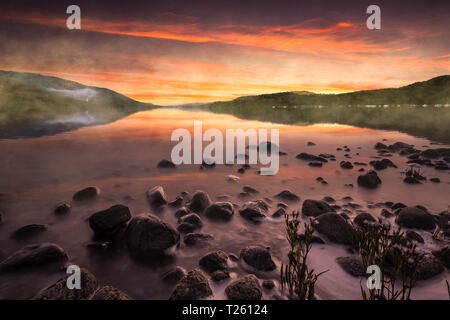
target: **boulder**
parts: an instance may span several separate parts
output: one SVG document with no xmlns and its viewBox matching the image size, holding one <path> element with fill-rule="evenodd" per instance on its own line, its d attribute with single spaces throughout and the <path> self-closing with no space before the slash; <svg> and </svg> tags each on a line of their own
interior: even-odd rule
<svg viewBox="0 0 450 320">
<path fill-rule="evenodd" d="M 371 170 L 372 171 L 369 171 L 365 174 L 361 175 L 357 178 L 357 182 L 359 186 L 371 189 L 379 187 L 377 186 L 382 183 L 376 172 Z"/>
<path fill-rule="evenodd" d="M 162 186 L 155 186 L 147 191 L 146 195 L 149 203 L 151 207 L 156 208 L 157 208 L 163 205 L 167 204 L 167 199 L 166 195 Z"/>
<path fill-rule="evenodd" d="M 346 256 L 344 257 L 337 257 L 336 261 L 345 271 L 353 276 L 357 277 L 361 277 L 366 275 L 366 270 L 360 257 L 358 256 Z"/>
<path fill-rule="evenodd" d="M 208 280 L 206 276 L 202 271 L 198 269 L 194 269 L 181 279 L 177 284 L 169 299 L 172 300 L 196 300 L 200 299 L 205 298 L 212 295 L 213 293 L 210 287 Z"/>
<path fill-rule="evenodd" d="M 175 284 L 179 282 L 187 273 L 185 269 L 179 266 L 178 266 L 174 268 L 170 270 L 169 270 L 162 275 L 162 280 L 167 283 L 170 284 Z"/>
<path fill-rule="evenodd" d="M 194 213 L 190 213 L 190 214 L 184 216 L 179 219 L 179 223 L 180 223 L 177 229 L 179 232 L 186 233 L 192 232 L 197 229 L 200 229 L 203 225 L 202 221 L 199 215 L 198 215 Z"/>
<path fill-rule="evenodd" d="M 396 219 L 396 223 L 401 227 L 417 229 L 430 230 L 434 229 L 436 225 L 433 216 L 427 212 L 419 208 L 415 207 L 406 207 L 399 210 L 398 216 Z"/>
<path fill-rule="evenodd" d="M 362 212 L 355 217 L 353 222 L 357 225 L 357 226 L 362 227 L 367 223 L 376 222 L 376 220 L 371 214 L 366 212 Z"/>
<path fill-rule="evenodd" d="M 335 211 L 327 202 L 320 200 L 314 200 L 308 199 L 303 202 L 302 209 L 302 214 L 306 216 L 309 216 L 316 217 L 322 214 L 329 212 L 335 212 Z"/>
<path fill-rule="evenodd" d="M 203 191 L 196 191 L 187 205 L 188 208 L 193 212 L 201 213 L 202 212 L 211 204 L 211 201 L 207 193 Z"/>
<path fill-rule="evenodd" d="M 229 300 L 260 300 L 262 296 L 262 290 L 258 281 L 255 275 L 250 274 L 239 278 L 226 287 L 225 292 Z"/>
<path fill-rule="evenodd" d="M 178 232 L 171 226 L 152 214 L 142 214 L 133 218 L 129 224 L 126 233 L 126 244 L 132 253 L 144 255 L 163 254 L 168 249 L 179 244 L 180 236 Z"/>
<path fill-rule="evenodd" d="M 126 226 L 127 221 L 131 219 L 131 214 L 129 208 L 125 206 L 121 205 L 114 205 L 108 209 L 97 212 L 93 214 L 89 217 L 89 224 L 91 228 L 94 232 L 96 236 L 105 237 L 109 237 L 115 235 L 118 231 Z"/>
<path fill-rule="evenodd" d="M 348 161 L 341 161 L 340 163 L 340 167 L 344 169 L 352 169 L 353 167 L 352 163 Z"/>
<path fill-rule="evenodd" d="M 279 193 L 280 194 L 275 195 L 275 197 L 281 199 L 285 201 L 297 202 L 300 201 L 300 197 L 293 193 L 289 190 L 284 190 Z"/>
<path fill-rule="evenodd" d="M 313 223 L 313 227 L 320 233 L 328 237 L 330 241 L 343 244 L 352 245 L 353 241 L 354 230 L 346 221 L 343 217 L 336 213 L 333 212 L 329 213 L 325 213 L 319 216 L 315 219 Z"/>
<path fill-rule="evenodd" d="M 178 218 L 180 218 L 190 213 L 190 212 L 186 207 L 182 207 L 180 208 L 175 212 L 175 216 Z"/>
<path fill-rule="evenodd" d="M 105 286 L 98 288 L 90 298 L 90 300 L 116 300 L 114 301 L 121 300 L 132 300 L 129 296 L 120 290 L 114 287 L 110 286 Z"/>
<path fill-rule="evenodd" d="M 204 213 L 206 217 L 207 217 L 214 220 L 229 220 L 234 214 L 234 210 L 233 205 L 229 202 L 217 202 L 207 207 Z"/>
<path fill-rule="evenodd" d="M 220 250 L 212 252 L 211 252 L 202 257 L 199 261 L 199 265 L 208 273 L 212 273 L 219 270 L 226 270 L 228 267 L 227 262 L 228 264 L 228 255 L 224 252 Z"/>
<path fill-rule="evenodd" d="M 241 250 L 240 254 L 240 258 L 246 263 L 250 266 L 260 271 L 271 271 L 276 269 L 276 265 L 272 259 L 269 249 L 265 247 L 257 245 L 253 245 L 245 247 Z"/>
<path fill-rule="evenodd" d="M 157 165 L 158 168 L 176 168 L 176 166 L 173 162 L 169 160 L 164 159 L 160 161 Z"/>
<path fill-rule="evenodd" d="M 90 187 L 88 187 L 77 192 L 73 195 L 73 200 L 76 201 L 88 201 L 92 200 L 96 198 L 100 195 L 100 190 L 98 187 L 92 186 Z"/>
<path fill-rule="evenodd" d="M 260 220 L 265 218 L 266 217 L 265 213 L 267 212 L 268 206 L 264 206 L 264 202 L 260 200 L 256 200 L 254 201 L 250 201 L 244 204 L 244 206 L 239 211 L 240 215 L 246 219 L 254 221 L 260 221 Z"/>
</svg>

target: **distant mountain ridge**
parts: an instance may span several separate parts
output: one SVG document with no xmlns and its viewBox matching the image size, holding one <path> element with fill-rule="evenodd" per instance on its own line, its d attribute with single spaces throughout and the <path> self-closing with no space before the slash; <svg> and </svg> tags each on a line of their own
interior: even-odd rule
<svg viewBox="0 0 450 320">
<path fill-rule="evenodd" d="M 8 71 L 0 71 L 0 137 L 31 137 L 57 133 L 70 130 L 87 125 L 106 123 L 119 119 L 125 116 L 138 111 L 152 109 L 158 106 L 150 104 L 139 102 L 108 89 L 88 86 L 72 81 L 66 80 L 56 77 L 37 74 Z"/>
</svg>

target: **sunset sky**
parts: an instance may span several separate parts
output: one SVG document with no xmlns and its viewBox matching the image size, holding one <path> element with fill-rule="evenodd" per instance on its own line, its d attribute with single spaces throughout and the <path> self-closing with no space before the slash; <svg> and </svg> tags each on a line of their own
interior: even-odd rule
<svg viewBox="0 0 450 320">
<path fill-rule="evenodd" d="M 357 90 L 399 86 L 450 73 L 450 1 L 303 1 L 231 1 L 79 1 L 2 1 L 0 5 L 0 69 L 5 70 L 35 72 L 111 89 L 138 100 L 162 105 L 227 100 L 244 95 L 303 90 L 325 93 L 337 93 Z M 366 25 L 366 9 L 371 3 L 381 6 L 382 30 L 367 30 Z M 81 7 L 81 30 L 67 30 L 66 25 L 66 7 L 74 3 Z"/>
</svg>

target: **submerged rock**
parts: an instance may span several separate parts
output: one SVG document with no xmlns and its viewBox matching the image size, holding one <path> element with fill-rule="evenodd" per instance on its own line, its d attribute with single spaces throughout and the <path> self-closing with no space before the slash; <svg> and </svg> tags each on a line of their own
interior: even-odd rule
<svg viewBox="0 0 450 320">
<path fill-rule="evenodd" d="M 207 217 L 214 220 L 229 220 L 234 214 L 234 210 L 233 205 L 229 202 L 217 202 L 207 207 L 204 213 L 206 217 Z"/>
<path fill-rule="evenodd" d="M 31 224 L 22 227 L 16 230 L 11 236 L 12 239 L 21 240 L 33 237 L 47 230 L 46 226 L 41 224 Z"/>
<path fill-rule="evenodd" d="M 171 226 L 152 214 L 142 214 L 133 218 L 129 224 L 126 233 L 126 242 L 128 247 L 132 253 L 146 255 L 159 254 L 163 254 L 165 250 L 179 244 L 180 236 L 178 232 Z"/>
<path fill-rule="evenodd" d="M 395 223 L 403 227 L 417 229 L 430 230 L 434 229 L 436 225 L 433 216 L 427 212 L 419 208 L 415 207 L 406 207 L 399 210 L 399 213 Z"/>
<path fill-rule="evenodd" d="M 240 254 L 240 258 L 244 260 L 248 265 L 260 271 L 271 271 L 277 268 L 272 259 L 269 249 L 262 246 L 256 245 L 251 245 L 253 246 L 248 246 L 241 250 Z"/>
<path fill-rule="evenodd" d="M 302 214 L 306 216 L 309 216 L 316 217 L 322 214 L 329 212 L 335 212 L 335 211 L 327 202 L 320 200 L 314 200 L 308 199 L 303 202 L 302 209 Z"/>
<path fill-rule="evenodd" d="M 296 156 L 297 160 L 298 159 L 309 161 L 313 161 L 324 162 L 324 163 L 328 162 L 328 160 L 324 158 L 310 154 L 306 153 L 301 153 Z"/>
<path fill-rule="evenodd" d="M 202 271 L 198 269 L 194 269 L 181 279 L 176 286 L 169 299 L 170 300 L 196 300 L 200 299 L 205 298 L 212 295 L 213 293 L 210 287 L 209 282 L 206 276 Z"/>
<path fill-rule="evenodd" d="M 149 203 L 151 207 L 156 208 L 157 208 L 168 203 L 166 195 L 162 186 L 154 186 L 146 192 L 146 195 Z"/>
<path fill-rule="evenodd" d="M 289 190 L 284 190 L 282 191 L 276 195 L 274 196 L 277 198 L 287 201 L 297 202 L 300 201 L 300 197 L 293 193 Z"/>
<path fill-rule="evenodd" d="M 260 300 L 262 296 L 262 290 L 258 281 L 255 275 L 250 274 L 239 278 L 226 287 L 225 292 L 229 300 Z"/>
<path fill-rule="evenodd" d="M 385 158 L 381 160 L 375 160 L 370 162 L 370 163 L 374 168 L 376 170 L 383 170 L 389 167 L 396 168 L 398 167 L 390 160 Z"/>
<path fill-rule="evenodd" d="M 357 182 L 359 186 L 372 189 L 378 187 L 378 185 L 382 183 L 380 179 L 375 171 L 368 171 L 367 173 L 359 176 L 357 180 Z"/>
<path fill-rule="evenodd" d="M 95 213 L 89 217 L 89 224 L 92 229 L 97 236 L 103 237 L 107 237 L 115 235 L 118 231 L 126 226 L 127 221 L 131 219 L 131 214 L 129 208 L 125 206 L 121 205 L 114 205 L 108 209 L 100 211 Z"/>
<path fill-rule="evenodd" d="M 73 195 L 73 200 L 76 201 L 88 201 L 92 200 L 96 198 L 100 195 L 100 190 L 98 187 L 92 186 L 90 187 L 88 187 L 77 192 Z"/>
</svg>

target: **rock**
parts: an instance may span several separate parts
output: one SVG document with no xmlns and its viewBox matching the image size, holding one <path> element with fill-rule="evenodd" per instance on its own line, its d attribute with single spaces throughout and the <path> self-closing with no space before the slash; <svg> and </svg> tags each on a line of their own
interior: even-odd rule
<svg viewBox="0 0 450 320">
<path fill-rule="evenodd" d="M 187 273 L 185 269 L 179 266 L 176 267 L 166 272 L 162 275 L 162 280 L 167 283 L 170 284 L 175 284 L 181 280 Z"/>
<path fill-rule="evenodd" d="M 165 250 L 179 244 L 180 236 L 178 232 L 171 226 L 152 214 L 142 214 L 133 218 L 129 224 L 126 233 L 126 242 L 128 247 L 132 253 L 143 255 L 163 254 Z"/>
<path fill-rule="evenodd" d="M 376 220 L 370 213 L 364 212 L 359 214 L 355 217 L 355 218 L 353 222 L 360 227 L 362 227 L 367 223 L 376 222 Z"/>
<path fill-rule="evenodd" d="M 58 245 L 51 243 L 44 243 L 40 244 L 28 245 L 17 251 L 0 263 L 0 271 L 9 271 L 26 267 L 36 267 L 46 265 L 54 264 L 58 266 L 63 266 L 68 259 L 68 257 L 64 250 Z"/>
<path fill-rule="evenodd" d="M 388 218 L 393 217 L 391 216 L 395 215 L 386 209 L 382 209 L 381 214 L 381 216 Z"/>
<path fill-rule="evenodd" d="M 439 183 L 442 181 L 440 179 L 436 177 L 437 178 L 431 178 L 430 181 L 434 183 Z"/>
<path fill-rule="evenodd" d="M 213 293 L 210 287 L 208 280 L 206 276 L 202 271 L 198 269 L 194 269 L 181 279 L 176 286 L 169 299 L 172 300 L 196 300 L 200 299 L 205 298 L 212 295 Z"/>
<path fill-rule="evenodd" d="M 182 207 L 180 208 L 175 212 L 175 216 L 178 218 L 180 218 L 190 213 L 190 212 L 186 207 Z"/>
<path fill-rule="evenodd" d="M 203 233 L 188 233 L 184 236 L 183 240 L 186 245 L 192 246 L 197 244 L 198 243 L 203 242 L 214 239 L 214 238 L 212 235 Z"/>
<path fill-rule="evenodd" d="M 446 245 L 446 246 L 438 250 L 433 251 L 432 253 L 435 257 L 441 261 L 446 268 L 450 269 L 450 246 Z"/>
<path fill-rule="evenodd" d="M 260 192 L 255 189 L 247 185 L 243 187 L 243 191 L 251 194 L 256 194 Z"/>
<path fill-rule="evenodd" d="M 92 200 L 96 198 L 100 195 L 100 190 L 98 187 L 92 186 L 93 187 L 88 187 L 77 192 L 73 195 L 73 200 L 76 201 L 88 201 Z"/>
<path fill-rule="evenodd" d="M 410 230 L 408 231 L 407 231 L 405 235 L 408 239 L 416 241 L 420 243 L 424 243 L 424 240 L 417 232 Z"/>
<path fill-rule="evenodd" d="M 190 214 L 184 216 L 179 219 L 180 224 L 177 228 L 179 232 L 186 233 L 192 232 L 197 229 L 200 229 L 203 225 L 202 221 L 199 215 L 198 215 L 194 213 L 190 213 Z"/>
<path fill-rule="evenodd" d="M 370 163 L 374 168 L 376 170 L 383 170 L 389 167 L 397 168 L 397 166 L 390 160 L 385 158 L 381 160 L 375 160 L 370 162 Z"/>
<path fill-rule="evenodd" d="M 229 202 L 217 202 L 207 207 L 204 213 L 206 217 L 207 217 L 214 220 L 229 220 L 234 214 L 234 210 L 233 205 Z"/>
<path fill-rule="evenodd" d="M 322 167 L 323 165 L 323 163 L 321 162 L 316 161 L 314 162 L 310 162 L 307 164 L 311 167 Z"/>
<path fill-rule="evenodd" d="M 336 213 L 334 212 L 322 214 L 314 219 L 313 227 L 320 233 L 328 237 L 330 241 L 343 244 L 352 245 L 353 243 L 353 237 L 354 231 L 352 227 L 347 223 L 345 219 Z"/>
<path fill-rule="evenodd" d="M 250 201 L 246 203 L 245 203 L 242 209 L 240 210 L 239 211 L 240 215 L 246 219 L 254 221 L 260 221 L 260 220 L 265 218 L 266 217 L 265 213 L 267 212 L 267 209 L 264 209 L 264 205 L 263 207 L 260 202 L 256 201 Z"/>
<path fill-rule="evenodd" d="M 297 202 L 300 201 L 300 197 L 293 193 L 289 190 L 284 190 L 279 193 L 280 194 L 275 195 L 275 197 L 281 199 L 285 201 Z"/>
<path fill-rule="evenodd" d="M 192 197 L 191 201 L 188 203 L 187 207 L 193 212 L 201 213 L 202 212 L 211 204 L 211 201 L 207 193 L 203 191 L 196 191 Z"/>
<path fill-rule="evenodd" d="M 317 145 L 313 142 L 309 141 L 308 143 L 307 141 L 307 146 L 313 146 Z"/>
<path fill-rule="evenodd" d="M 423 210 L 416 207 L 407 207 L 400 209 L 396 222 L 399 225 L 406 228 L 421 229 L 426 230 L 430 230 L 434 229 L 436 225 L 432 215 L 428 213 Z"/>
<path fill-rule="evenodd" d="M 155 186 L 147 191 L 146 195 L 149 203 L 152 208 L 157 208 L 168 203 L 166 195 L 162 186 Z"/>
<path fill-rule="evenodd" d="M 230 278 L 230 275 L 228 271 L 226 270 L 217 270 L 211 274 L 211 279 L 216 282 L 217 282 Z"/>
<path fill-rule="evenodd" d="M 224 252 L 220 250 L 212 252 L 211 252 L 207 254 L 200 259 L 199 264 L 206 272 L 211 273 L 212 273 L 218 270 L 224 270 L 228 269 L 228 264 L 227 266 L 228 259 L 228 255 Z"/>
<path fill-rule="evenodd" d="M 387 149 L 388 149 L 388 146 L 382 143 L 378 142 L 377 142 L 374 147 L 376 150 Z"/>
<path fill-rule="evenodd" d="M 176 197 L 176 199 L 168 203 L 168 206 L 175 208 L 176 208 L 180 207 L 183 203 L 184 200 L 182 196 L 181 197 L 180 195 Z"/>
<path fill-rule="evenodd" d="M 262 290 L 259 284 L 258 280 L 255 275 L 250 274 L 239 278 L 226 287 L 225 292 L 229 300 L 260 300 L 262 296 Z"/>
<path fill-rule="evenodd" d="M 126 294 L 120 290 L 111 286 L 103 286 L 95 291 L 93 295 L 90 298 L 90 300 L 112 300 L 116 301 L 121 300 L 131 300 L 131 298 Z"/>
<path fill-rule="evenodd" d="M 425 255 L 418 265 L 418 274 L 419 272 L 418 279 L 421 280 L 426 280 L 435 276 L 441 273 L 445 270 L 443 266 L 438 259 L 431 255 Z"/>
<path fill-rule="evenodd" d="M 391 207 L 392 210 L 396 210 L 398 209 L 405 208 L 406 206 L 406 205 L 400 202 L 396 202 L 398 203 L 393 204 Z"/>
<path fill-rule="evenodd" d="M 421 182 L 417 179 L 413 177 L 407 176 L 409 177 L 405 177 L 403 181 L 405 182 L 403 183 L 412 184 L 421 184 Z"/>
<path fill-rule="evenodd" d="M 273 280 L 264 280 L 262 283 L 262 285 L 265 289 L 270 290 L 272 290 L 275 286 L 275 284 Z"/>
<path fill-rule="evenodd" d="M 433 159 L 441 157 L 440 153 L 435 149 L 428 149 L 423 151 L 419 154 L 423 157 L 430 158 L 428 159 Z"/>
<path fill-rule="evenodd" d="M 335 212 L 335 210 L 329 205 L 325 201 L 308 199 L 303 202 L 302 209 L 302 214 L 306 216 L 311 216 L 316 217 L 322 214 L 329 212 Z"/>
<path fill-rule="evenodd" d="M 164 159 L 160 161 L 157 165 L 158 168 L 176 168 L 176 166 L 173 162 L 169 160 Z"/>
<path fill-rule="evenodd" d="M 71 205 L 69 203 L 65 202 L 58 204 L 54 210 L 54 213 L 59 215 L 60 214 L 65 214 L 69 213 L 71 209 Z"/>
<path fill-rule="evenodd" d="M 99 242 L 94 241 L 96 242 L 91 242 L 86 245 L 86 247 L 90 252 L 95 253 L 103 253 L 107 251 L 110 247 L 110 242 L 107 241 Z"/>
<path fill-rule="evenodd" d="M 72 275 L 68 275 L 62 278 L 52 285 L 41 291 L 38 295 L 33 298 L 33 300 L 87 300 L 94 293 L 98 286 L 97 278 L 87 270 L 82 268 L 80 269 L 81 277 L 81 289 L 69 289 L 67 286 L 67 279 Z"/>
<path fill-rule="evenodd" d="M 296 156 L 297 160 L 298 159 L 309 161 L 311 161 L 324 162 L 324 163 L 328 162 L 328 160 L 324 158 L 310 154 L 306 153 L 301 153 Z"/>
<path fill-rule="evenodd" d="M 364 267 L 363 263 L 360 257 L 356 256 L 346 256 L 344 257 L 338 257 L 336 260 L 339 265 L 348 273 L 355 277 L 361 277 L 366 275 L 366 271 Z"/>
<path fill-rule="evenodd" d="M 272 215 L 272 217 L 276 218 L 280 217 L 284 217 L 286 214 L 286 212 L 284 208 L 283 207 L 279 207 Z"/>
<path fill-rule="evenodd" d="M 47 230 L 46 226 L 41 224 L 31 224 L 22 227 L 16 230 L 11 236 L 12 239 L 21 240 L 33 237 Z"/>
<path fill-rule="evenodd" d="M 248 265 L 260 271 L 271 271 L 277 268 L 272 259 L 269 249 L 262 246 L 256 245 L 252 245 L 248 246 L 241 250 L 240 254 L 240 258 L 244 260 Z"/>
<path fill-rule="evenodd" d="M 321 200 L 326 202 L 329 203 L 334 203 L 335 201 L 335 199 L 329 196 L 326 196 Z"/>
<path fill-rule="evenodd" d="M 368 171 L 367 173 L 359 176 L 357 180 L 357 182 L 359 186 L 372 189 L 378 187 L 378 185 L 382 183 L 380 179 L 375 171 Z"/>
<path fill-rule="evenodd" d="M 346 169 L 352 169 L 353 167 L 352 163 L 348 161 L 341 161 L 340 163 L 340 167 Z"/>
<path fill-rule="evenodd" d="M 115 235 L 118 231 L 126 226 L 127 221 L 131 219 L 131 214 L 129 208 L 125 206 L 121 205 L 114 205 L 108 209 L 94 213 L 89 218 L 89 224 L 91 228 L 94 232 L 96 236 L 103 237 L 109 237 Z"/>
</svg>

